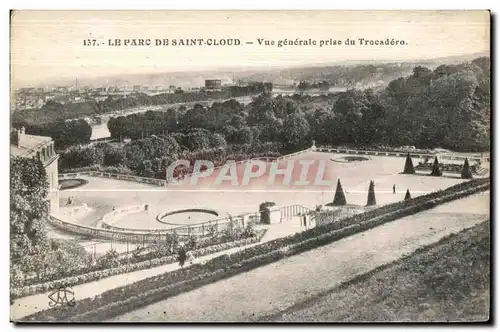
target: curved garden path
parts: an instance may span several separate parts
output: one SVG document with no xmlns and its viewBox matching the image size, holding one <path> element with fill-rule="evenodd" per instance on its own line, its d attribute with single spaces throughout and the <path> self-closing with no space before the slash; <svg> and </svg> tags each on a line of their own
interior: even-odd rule
<svg viewBox="0 0 500 332">
<path fill-rule="evenodd" d="M 489 207 L 490 195 L 488 191 L 442 205 L 430 210 L 397 220 L 358 234 L 343 239 L 333 243 L 224 280 L 219 281 L 128 313 L 111 320 L 114 321 L 160 321 L 181 322 L 250 321 L 282 311 L 297 302 L 303 301 L 317 294 L 333 288 L 337 285 L 354 277 L 413 252 L 420 247 L 437 242 L 443 237 L 480 223 L 489 218 Z"/>
</svg>

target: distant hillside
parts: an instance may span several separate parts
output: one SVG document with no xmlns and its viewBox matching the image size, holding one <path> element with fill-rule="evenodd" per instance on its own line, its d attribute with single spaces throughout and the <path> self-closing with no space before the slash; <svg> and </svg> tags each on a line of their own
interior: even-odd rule
<svg viewBox="0 0 500 332">
<path fill-rule="evenodd" d="M 414 67 L 420 65 L 432 69 L 440 65 L 450 65 L 470 61 L 478 57 L 489 57 L 489 53 L 480 53 L 427 60 L 420 60 L 400 62 L 390 61 L 345 61 L 341 62 L 317 64 L 287 68 L 278 68 L 264 69 L 260 68 L 250 69 L 237 68 L 216 70 L 171 72 L 150 74 L 135 74 L 107 77 L 79 78 L 79 84 L 84 85 L 99 85 L 103 84 L 116 85 L 143 85 L 169 87 L 169 85 L 180 86 L 184 88 L 191 88 L 203 86 L 205 79 L 217 78 L 222 80 L 224 84 L 233 84 L 239 80 L 246 81 L 263 81 L 275 84 L 291 85 L 302 80 L 313 81 L 327 80 L 332 85 L 362 88 L 384 85 L 397 78 L 410 75 Z M 52 82 L 52 84 L 71 84 L 75 81 L 62 79 Z"/>
<path fill-rule="evenodd" d="M 285 84 L 283 82 L 291 82 L 310 81 L 308 82 L 326 81 L 332 85 L 353 88 L 367 88 L 377 86 L 387 85 L 392 80 L 412 74 L 413 69 L 417 66 L 423 66 L 432 70 L 441 65 L 452 65 L 471 61 L 476 58 L 485 56 L 489 57 L 489 53 L 477 53 L 469 55 L 448 57 L 430 60 L 403 62 L 383 62 L 381 61 L 345 62 L 333 65 L 319 65 L 307 67 L 300 67 L 275 70 L 263 71 L 252 73 L 248 73 L 241 78 L 252 81 L 268 81 L 274 84 Z"/>
</svg>

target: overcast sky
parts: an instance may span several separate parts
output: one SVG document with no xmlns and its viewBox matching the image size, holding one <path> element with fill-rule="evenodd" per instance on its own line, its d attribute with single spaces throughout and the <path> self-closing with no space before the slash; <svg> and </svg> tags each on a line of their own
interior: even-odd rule
<svg viewBox="0 0 500 332">
<path fill-rule="evenodd" d="M 274 11 L 261 12 L 235 11 L 231 12 L 215 11 L 208 12 L 122 11 L 18 11 L 12 15 L 11 46 L 12 79 L 14 85 L 34 83 L 57 77 L 68 78 L 100 76 L 122 74 L 208 69 L 228 67 L 256 67 L 291 66 L 350 60 L 403 60 L 426 59 L 490 51 L 490 24 L 489 12 L 484 11 L 447 11 L 435 12 L 415 11 L 373 12 L 351 11 Z M 215 38 L 239 38 L 243 45 L 233 47 L 187 46 L 153 47 L 111 47 L 107 45 L 109 39 L 126 39 L 139 38 L 148 39 Z M 272 40 L 294 39 L 339 40 L 364 38 L 378 40 L 387 38 L 407 41 L 406 46 L 294 46 L 258 46 L 257 38 Z M 96 38 L 103 46 L 83 46 L 83 39 Z M 251 46 L 245 42 L 255 42 Z"/>
</svg>

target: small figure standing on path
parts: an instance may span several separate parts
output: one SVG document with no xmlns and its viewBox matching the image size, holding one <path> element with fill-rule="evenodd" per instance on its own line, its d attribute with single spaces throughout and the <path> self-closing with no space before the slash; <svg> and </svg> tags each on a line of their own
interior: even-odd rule
<svg viewBox="0 0 500 332">
<path fill-rule="evenodd" d="M 396 194 L 396 187 L 394 183 L 393 188 L 393 194 Z"/>
</svg>

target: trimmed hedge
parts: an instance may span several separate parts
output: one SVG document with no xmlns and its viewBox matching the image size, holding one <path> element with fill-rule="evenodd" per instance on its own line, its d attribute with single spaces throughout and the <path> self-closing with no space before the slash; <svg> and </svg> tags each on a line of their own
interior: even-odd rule
<svg viewBox="0 0 500 332">
<path fill-rule="evenodd" d="M 404 199 L 406 201 L 411 199 L 412 198 L 410 193 L 409 189 L 407 189 Z"/>
<path fill-rule="evenodd" d="M 354 216 L 348 218 L 352 224 L 337 230 L 337 224 L 328 224 L 283 238 L 277 239 L 245 249 L 233 254 L 219 256 L 209 261 L 204 265 L 198 264 L 139 281 L 128 285 L 107 291 L 92 299 L 85 299 L 76 302 L 74 307 L 67 306 L 48 309 L 23 318 L 22 321 L 64 321 L 70 322 L 93 321 L 103 321 L 181 293 L 255 268 L 326 244 L 397 219 L 429 209 L 435 206 L 479 192 L 490 189 L 489 179 L 479 179 L 456 185 L 447 189 L 432 193 L 409 200 L 395 203 Z"/>
<path fill-rule="evenodd" d="M 412 159 L 409 152 L 408 153 L 406 159 L 403 173 L 406 174 L 415 174 L 415 170 L 414 168 Z"/>
<path fill-rule="evenodd" d="M 162 265 L 173 263 L 177 261 L 177 254 L 166 256 L 120 266 L 115 268 L 111 268 L 103 270 L 99 270 L 72 276 L 57 280 L 11 289 L 11 298 L 14 299 L 52 290 L 62 286 L 69 287 L 90 282 L 115 275 L 151 268 Z M 264 230 L 259 232 L 256 236 L 246 239 L 228 242 L 194 250 L 193 253 L 194 257 L 200 257 L 216 253 L 222 251 L 251 244 L 260 242 L 266 231 Z"/>
<path fill-rule="evenodd" d="M 333 206 L 340 206 L 345 205 L 347 204 L 345 195 L 339 177 L 337 184 L 334 199 L 332 203 L 330 204 Z"/>
<path fill-rule="evenodd" d="M 471 169 L 469 165 L 468 159 L 466 158 L 464 162 L 464 164 L 461 173 L 461 178 L 466 179 L 471 179 L 473 178 Z"/>
</svg>

